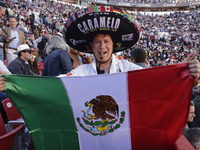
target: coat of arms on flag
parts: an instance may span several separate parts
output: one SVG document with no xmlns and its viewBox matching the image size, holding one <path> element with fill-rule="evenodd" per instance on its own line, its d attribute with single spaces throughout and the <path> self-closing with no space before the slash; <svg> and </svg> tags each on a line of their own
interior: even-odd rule
<svg viewBox="0 0 200 150">
<path fill-rule="evenodd" d="M 109 133 L 111 133 L 120 128 L 121 124 L 123 124 L 125 116 L 125 112 L 123 110 L 121 113 L 121 118 L 119 118 L 118 105 L 114 99 L 110 96 L 106 95 L 100 95 L 93 99 L 89 102 L 85 102 L 85 107 L 88 107 L 86 111 L 82 110 L 83 114 L 82 118 L 83 122 L 81 120 L 78 116 L 77 119 L 77 120 L 80 126 L 83 129 L 91 134 L 95 136 L 103 136 Z M 83 124 L 84 122 L 84 126 Z"/>
</svg>

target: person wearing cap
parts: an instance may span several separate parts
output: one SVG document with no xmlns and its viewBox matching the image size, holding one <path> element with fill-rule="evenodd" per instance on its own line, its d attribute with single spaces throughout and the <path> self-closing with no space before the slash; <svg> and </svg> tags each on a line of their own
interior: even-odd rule
<svg viewBox="0 0 200 150">
<path fill-rule="evenodd" d="M 95 58 L 91 64 L 80 65 L 75 69 L 71 71 L 68 75 L 82 76 L 102 74 L 111 73 L 125 72 L 127 71 L 140 69 L 143 68 L 125 60 L 119 60 L 112 54 L 114 53 L 125 50 L 131 47 L 138 42 L 140 36 L 141 28 L 138 22 L 133 16 L 129 15 L 120 9 L 115 8 L 110 6 L 97 6 L 99 9 L 96 13 L 94 7 L 91 9 L 85 9 L 85 14 L 81 15 L 81 17 L 77 17 L 75 21 L 71 20 L 66 22 L 67 28 L 65 26 L 65 38 L 68 45 L 73 48 L 79 51 L 89 53 L 93 53 Z M 200 64 L 198 60 L 192 60 L 196 53 L 194 52 L 190 55 L 189 55 L 185 61 L 189 63 L 190 72 L 193 77 L 198 78 L 200 73 Z M 72 15 L 70 19 L 76 17 L 76 15 Z M 100 10 L 106 10 L 107 11 L 100 11 Z"/>
<path fill-rule="evenodd" d="M 13 74 L 32 75 L 34 75 L 31 70 L 30 67 L 29 62 L 28 62 L 31 58 L 32 52 L 34 52 L 34 50 L 30 49 L 30 47 L 26 44 L 22 44 L 17 47 L 17 51 L 13 53 L 16 55 L 18 55 L 18 57 L 11 62 L 8 66 L 9 71 Z"/>
</svg>

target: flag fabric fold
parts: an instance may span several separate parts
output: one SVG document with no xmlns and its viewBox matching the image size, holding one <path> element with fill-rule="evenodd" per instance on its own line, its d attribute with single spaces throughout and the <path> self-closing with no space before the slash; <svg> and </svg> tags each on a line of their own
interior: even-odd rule
<svg viewBox="0 0 200 150">
<path fill-rule="evenodd" d="M 4 75 L 6 83 L 6 92 L 11 100 L 22 116 L 28 128 L 36 150 L 53 150 L 57 149 L 62 150 L 70 149 L 73 150 L 104 149 L 119 150 L 123 149 L 144 150 L 150 149 L 159 150 L 165 150 L 172 149 L 175 142 L 180 135 L 187 121 L 192 92 L 193 80 L 189 73 L 188 64 L 178 64 L 169 66 L 138 70 L 125 73 L 108 74 L 95 76 L 77 77 L 72 76 L 59 78 L 55 77 L 21 76 L 23 75 Z"/>
</svg>

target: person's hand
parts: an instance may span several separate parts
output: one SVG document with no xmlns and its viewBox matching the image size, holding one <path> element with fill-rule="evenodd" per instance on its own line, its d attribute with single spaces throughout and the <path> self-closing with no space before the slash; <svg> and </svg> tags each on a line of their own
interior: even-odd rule
<svg viewBox="0 0 200 150">
<path fill-rule="evenodd" d="M 5 82 L 3 77 L 0 77 L 0 92 L 4 91 L 5 89 Z"/>
<path fill-rule="evenodd" d="M 9 38 L 5 40 L 7 41 L 5 42 L 9 43 L 13 41 L 14 39 Z"/>
<path fill-rule="evenodd" d="M 197 59 L 193 59 L 195 56 L 197 52 L 195 51 L 192 52 L 192 53 L 187 56 L 187 58 L 182 62 L 188 62 L 190 71 L 190 74 L 196 79 L 198 79 L 200 75 L 200 64 L 198 60 Z"/>
<path fill-rule="evenodd" d="M 87 55 L 85 53 L 81 52 L 79 52 L 79 56 L 83 57 L 85 60 L 87 57 Z"/>
<path fill-rule="evenodd" d="M 4 33 L 1 29 L 0 31 L 0 35 L 3 35 Z"/>
</svg>

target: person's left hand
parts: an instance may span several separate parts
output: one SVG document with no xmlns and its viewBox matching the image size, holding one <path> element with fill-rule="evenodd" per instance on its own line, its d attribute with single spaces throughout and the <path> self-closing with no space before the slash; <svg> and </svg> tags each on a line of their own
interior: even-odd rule
<svg viewBox="0 0 200 150">
<path fill-rule="evenodd" d="M 196 79 L 198 79 L 200 75 L 200 64 L 198 60 L 197 59 L 193 59 L 195 56 L 197 52 L 196 51 L 192 51 L 192 53 L 187 56 L 187 58 L 182 62 L 188 62 L 190 71 L 190 74 Z"/>
<path fill-rule="evenodd" d="M 1 29 L 0 31 L 0 35 L 3 35 L 4 33 Z"/>
</svg>

